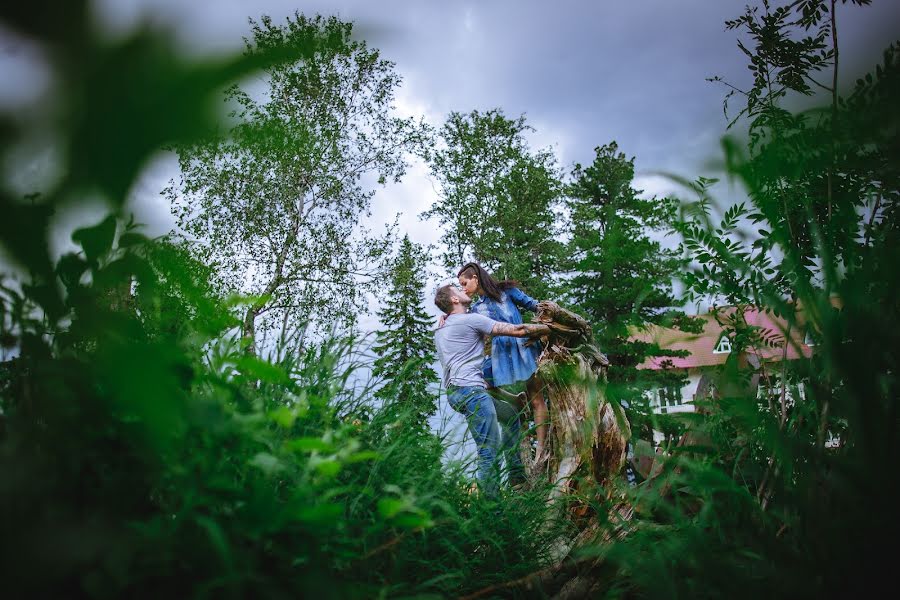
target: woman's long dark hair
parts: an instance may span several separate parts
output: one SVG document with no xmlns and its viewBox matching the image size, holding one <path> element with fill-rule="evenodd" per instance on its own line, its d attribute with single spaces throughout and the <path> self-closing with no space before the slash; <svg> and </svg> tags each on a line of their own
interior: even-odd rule
<svg viewBox="0 0 900 600">
<path fill-rule="evenodd" d="M 481 288 L 487 296 L 500 303 L 502 292 L 514 287 L 521 287 L 517 281 L 509 280 L 498 281 L 493 277 L 480 265 L 474 262 L 469 262 L 462 267 L 456 277 L 468 279 L 472 277 L 477 277 Z"/>
</svg>

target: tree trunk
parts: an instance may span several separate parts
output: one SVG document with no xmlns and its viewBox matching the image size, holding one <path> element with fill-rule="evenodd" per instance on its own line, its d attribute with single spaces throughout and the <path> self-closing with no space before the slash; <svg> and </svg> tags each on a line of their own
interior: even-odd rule
<svg viewBox="0 0 900 600">
<path fill-rule="evenodd" d="M 593 343 L 591 328 L 583 318 L 551 302 L 541 302 L 534 321 L 549 325 L 552 333 L 544 341 L 544 350 L 538 361 L 538 375 L 544 383 L 551 415 L 550 452 L 546 465 L 537 465 L 539 472 L 534 472 L 535 479 L 545 477 L 553 486 L 549 500 L 561 497 L 572 484 L 575 476 L 590 475 L 599 486 L 605 486 L 620 474 L 625 464 L 627 443 L 631 436 L 630 427 L 621 408 L 607 401 L 605 391 L 608 360 Z"/>
<path fill-rule="evenodd" d="M 256 356 L 255 335 L 255 320 L 257 316 L 258 310 L 255 305 L 248 307 L 243 324 L 243 332 L 242 336 L 246 343 L 245 352 L 250 355 Z"/>
</svg>

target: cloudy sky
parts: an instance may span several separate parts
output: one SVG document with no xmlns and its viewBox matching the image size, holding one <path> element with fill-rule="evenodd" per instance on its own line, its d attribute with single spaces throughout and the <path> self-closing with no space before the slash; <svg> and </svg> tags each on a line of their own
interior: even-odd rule
<svg viewBox="0 0 900 600">
<path fill-rule="evenodd" d="M 718 74 L 741 86 L 749 76 L 743 54 L 736 48 L 736 32 L 726 31 L 723 22 L 740 14 L 747 0 L 499 0 L 461 1 L 335 0 L 331 1 L 261 0 L 95 0 L 97 27 L 111 36 L 122 35 L 148 20 L 174 31 L 177 42 L 186 52 L 203 55 L 241 51 L 249 20 L 267 13 L 278 23 L 295 12 L 333 14 L 356 23 L 364 38 L 393 62 L 404 81 L 397 98 L 397 110 L 440 126 L 449 112 L 500 107 L 510 116 L 524 115 L 536 130 L 529 140 L 535 147 L 553 146 L 561 165 L 591 161 L 594 147 L 615 140 L 628 156 L 635 156 L 639 175 L 636 187 L 661 195 L 674 187 L 655 172 L 674 172 L 690 178 L 708 174 L 726 123 L 721 107 L 725 89 L 704 79 Z M 848 84 L 877 60 L 883 48 L 899 34 L 900 0 L 875 0 L 871 7 L 840 6 L 839 27 L 843 78 Z M 416 163 L 402 183 L 378 190 L 373 205 L 373 222 L 385 222 L 402 212 L 401 227 L 415 242 L 430 243 L 438 240 L 437 226 L 417 218 L 438 197 L 423 165 Z M 177 173 L 173 158 L 161 153 L 132 191 L 132 206 L 154 233 L 164 233 L 173 223 L 159 190 Z M 21 83 L 0 91 L 0 104 L 17 95 L 25 102 L 30 89 L 40 89 L 42 73 L 27 61 L 28 52 L 0 52 L 0 74 Z M 30 172 L 40 181 L 40 164 Z"/>
<path fill-rule="evenodd" d="M 749 74 L 743 54 L 736 48 L 736 32 L 726 31 L 723 22 L 742 13 L 746 0 L 581 0 L 383 1 L 209 0 L 102 0 L 96 4 L 99 25 L 110 32 L 123 32 L 148 18 L 174 28 L 184 50 L 200 54 L 239 51 L 248 29 L 248 18 L 268 14 L 277 22 L 294 12 L 334 14 L 358 24 L 367 40 L 395 64 L 404 81 L 397 99 L 398 110 L 440 125 L 449 112 L 500 107 L 510 116 L 524 113 L 536 131 L 530 138 L 535 146 L 553 146 L 562 166 L 591 160 L 593 147 L 615 140 L 629 156 L 635 156 L 640 175 L 637 186 L 651 193 L 664 193 L 673 187 L 656 171 L 675 172 L 691 178 L 708 173 L 726 124 L 722 110 L 723 88 L 704 79 L 718 74 L 736 83 L 746 83 Z M 899 34 L 900 1 L 876 0 L 871 7 L 840 6 L 838 27 L 844 78 L 848 83 L 879 57 L 882 48 Z M 377 222 L 402 212 L 401 225 L 414 241 L 428 243 L 438 239 L 435 224 L 420 221 L 417 216 L 437 198 L 424 166 L 416 164 L 402 184 L 379 190 L 373 206 Z M 135 203 L 154 227 L 165 228 L 170 222 L 158 192 L 175 165 L 163 156 L 134 190 Z"/>
<path fill-rule="evenodd" d="M 658 195 L 678 190 L 661 172 L 677 173 L 691 179 L 715 174 L 711 165 L 727 123 L 721 108 L 726 89 L 705 79 L 716 74 L 740 86 L 749 80 L 745 58 L 736 46 L 736 32 L 725 30 L 724 20 L 741 15 L 747 0 L 483 0 L 479 1 L 319 0 L 95 0 L 94 11 L 98 30 L 112 37 L 124 35 L 148 21 L 174 32 L 176 43 L 187 53 L 204 56 L 241 51 L 249 28 L 248 19 L 268 15 L 280 23 L 296 11 L 332 15 L 355 22 L 361 36 L 393 62 L 404 80 L 396 101 L 398 111 L 441 126 L 449 112 L 500 107 L 511 117 L 524 113 L 535 132 L 529 137 L 533 147 L 552 147 L 563 168 L 592 159 L 594 147 L 615 140 L 626 154 L 636 157 L 637 187 Z M 874 0 L 872 7 L 838 6 L 842 81 L 848 86 L 879 59 L 882 49 L 900 35 L 900 0 Z M 420 243 L 434 243 L 439 237 L 438 225 L 418 218 L 438 197 L 425 165 L 415 162 L 402 183 L 377 189 L 370 225 L 378 227 L 400 213 L 401 231 Z M 25 44 L 0 33 L 0 80 L 16 84 L 0 86 L 0 106 L 26 105 L 47 90 L 48 73 Z M 161 151 L 132 189 L 130 206 L 153 235 L 166 233 L 174 224 L 160 190 L 178 173 L 174 157 Z M 51 180 L 53 156 L 45 156 L 16 167 L 12 176 L 24 193 L 39 189 L 41 181 Z M 59 215 L 57 253 L 69 249 L 68 231 L 96 218 L 83 212 Z M 722 185 L 718 196 L 732 199 L 740 193 Z"/>
</svg>

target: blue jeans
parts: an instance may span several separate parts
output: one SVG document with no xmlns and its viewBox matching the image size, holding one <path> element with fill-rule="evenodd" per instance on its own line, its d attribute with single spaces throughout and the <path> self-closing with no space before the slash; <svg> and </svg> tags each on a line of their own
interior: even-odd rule
<svg viewBox="0 0 900 600">
<path fill-rule="evenodd" d="M 512 478 L 520 478 L 525 474 L 518 451 L 520 428 L 519 415 L 515 408 L 503 401 L 494 399 L 481 387 L 463 387 L 449 386 L 448 391 L 448 400 L 451 407 L 467 417 L 468 427 L 476 444 L 478 456 L 477 477 L 482 488 L 488 496 L 496 495 L 499 482 L 499 456 L 506 458 L 506 466 Z M 504 426 L 502 432 L 500 426 L 501 421 Z"/>
</svg>

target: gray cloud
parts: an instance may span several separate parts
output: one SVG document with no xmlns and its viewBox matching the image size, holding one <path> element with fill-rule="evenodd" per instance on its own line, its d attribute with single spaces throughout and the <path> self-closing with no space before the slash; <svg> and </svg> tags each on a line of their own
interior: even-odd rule
<svg viewBox="0 0 900 600">
<path fill-rule="evenodd" d="M 718 155 L 718 143 L 726 128 L 721 102 L 727 90 L 704 79 L 717 74 L 741 86 L 750 80 L 744 57 L 736 46 L 736 32 L 725 30 L 724 21 L 742 13 L 746 0 L 561 1 L 421 2 L 347 0 L 294 3 L 282 0 L 194 2 L 175 0 L 105 0 L 98 5 L 109 27 L 124 29 L 148 16 L 177 28 L 177 38 L 192 52 L 203 53 L 239 49 L 248 29 L 247 18 L 267 14 L 280 21 L 295 12 L 333 14 L 356 23 L 362 37 L 395 64 L 404 81 L 397 107 L 406 114 L 421 115 L 438 127 L 449 112 L 501 107 L 511 116 L 523 113 L 537 130 L 531 139 L 536 146 L 553 145 L 562 166 L 591 161 L 594 147 L 616 139 L 625 153 L 635 156 L 640 177 L 637 183 L 649 193 L 669 193 L 676 186 L 653 172 L 676 172 L 689 178 L 711 174 L 711 160 Z M 845 82 L 851 83 L 861 68 L 870 68 L 892 36 L 900 4 L 878 1 L 871 7 L 842 6 L 839 19 Z M 416 242 L 433 243 L 438 239 L 437 223 L 423 223 L 417 218 L 437 197 L 425 169 L 418 165 L 402 183 L 377 190 L 370 224 L 390 221 L 401 211 L 400 228 Z M 167 220 L 159 215 L 165 204 L 148 196 L 163 178 L 158 167 L 136 190 L 137 205 L 152 209 L 148 221 L 161 226 Z M 740 191 L 723 188 L 723 197 L 732 197 Z"/>
<path fill-rule="evenodd" d="M 534 0 L 456 1 L 340 0 L 301 2 L 282 0 L 217 0 L 185 2 L 181 0 L 96 0 L 97 26 L 115 37 L 147 20 L 174 29 L 177 42 L 189 53 L 204 54 L 239 51 L 249 30 L 247 18 L 270 14 L 278 22 L 294 12 L 333 14 L 356 23 L 362 37 L 395 63 L 404 80 L 397 107 L 408 114 L 419 114 L 439 126 L 449 111 L 502 107 L 511 117 L 524 112 L 537 131 L 532 137 L 533 144 L 553 146 L 562 165 L 591 161 L 594 147 L 616 139 L 624 152 L 633 156 L 649 192 L 665 192 L 665 182 L 648 175 L 656 171 L 678 172 L 690 178 L 709 173 L 708 160 L 716 155 L 726 123 L 721 111 L 725 90 L 704 80 L 716 74 L 742 85 L 749 77 L 744 58 L 736 46 L 736 32 L 725 31 L 724 20 L 740 15 L 747 0 L 622 0 L 549 2 Z M 882 0 L 869 7 L 840 6 L 839 26 L 845 85 L 878 61 L 882 48 L 895 38 L 900 3 Z M 402 211 L 401 226 L 416 241 L 429 243 L 438 239 L 435 223 L 422 223 L 415 217 L 437 198 L 424 170 L 417 167 L 403 183 L 378 190 L 373 207 L 374 218 L 389 221 Z M 172 224 L 157 193 L 174 173 L 173 161 L 162 159 L 153 163 L 133 190 L 133 205 L 156 233 Z M 46 74 L 35 68 L 32 90 L 45 87 Z M 0 71 L 19 73 L 15 57 L 0 64 Z"/>
<path fill-rule="evenodd" d="M 278 21 L 295 12 L 334 14 L 357 22 L 369 42 L 395 63 L 405 79 L 406 93 L 439 121 L 450 111 L 499 106 L 512 115 L 526 113 L 531 123 L 558 133 L 557 150 L 563 164 L 590 160 L 594 146 L 616 139 L 625 152 L 636 156 L 639 168 L 677 170 L 692 175 L 701 170 L 703 159 L 716 152 L 716 147 L 697 147 L 696 140 L 713 140 L 725 129 L 721 103 L 725 90 L 704 80 L 711 75 L 721 75 L 740 84 L 749 80 L 744 58 L 735 45 L 735 32 L 725 31 L 724 20 L 742 13 L 746 0 L 563 1 L 419 2 L 348 0 L 297 3 L 284 0 L 193 2 L 174 0 L 105 0 L 97 5 L 107 23 L 122 28 L 146 15 L 175 26 L 180 40 L 195 51 L 204 52 L 239 47 L 250 17 L 269 14 Z M 848 78 L 855 65 L 871 65 L 890 38 L 900 7 L 896 2 L 877 2 L 870 7 L 841 6 L 839 29 Z"/>
</svg>

